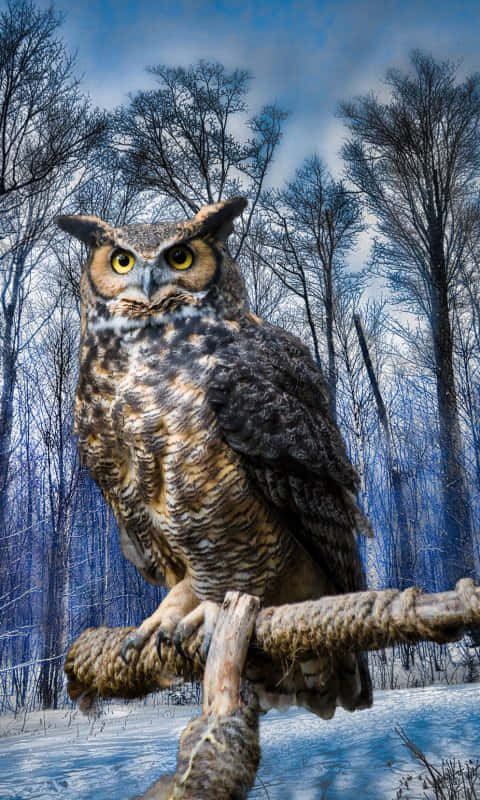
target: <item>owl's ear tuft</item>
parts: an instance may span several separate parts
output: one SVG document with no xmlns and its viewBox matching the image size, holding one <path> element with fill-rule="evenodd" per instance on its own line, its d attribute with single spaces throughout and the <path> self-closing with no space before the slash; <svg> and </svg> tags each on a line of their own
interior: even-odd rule
<svg viewBox="0 0 480 800">
<path fill-rule="evenodd" d="M 110 226 L 99 218 L 93 215 L 63 215 L 56 217 L 55 222 L 60 228 L 89 246 L 98 246 L 108 243 L 113 237 L 113 232 Z"/>
<path fill-rule="evenodd" d="M 248 203 L 247 199 L 243 197 L 234 197 L 234 198 L 216 203 L 203 206 L 197 213 L 193 221 L 196 226 L 199 225 L 199 234 L 213 233 L 220 240 L 225 241 L 233 230 L 233 220 L 242 213 Z"/>
</svg>

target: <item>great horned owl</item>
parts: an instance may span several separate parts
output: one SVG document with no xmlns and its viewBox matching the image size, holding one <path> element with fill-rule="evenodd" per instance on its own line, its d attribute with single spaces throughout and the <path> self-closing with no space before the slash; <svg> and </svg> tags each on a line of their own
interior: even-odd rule
<svg viewBox="0 0 480 800">
<path fill-rule="evenodd" d="M 241 197 L 202 207 L 193 219 L 180 222 L 130 225 L 114 228 L 95 216 L 61 216 L 58 225 L 88 245 L 91 251 L 81 277 L 82 335 L 74 422 L 81 455 L 115 512 L 124 555 L 154 584 L 164 584 L 171 590 L 154 614 L 127 641 L 124 649 L 141 646 L 159 624 L 163 638 L 187 636 L 202 622 L 211 633 L 217 606 L 229 589 L 258 595 L 263 605 L 275 605 L 363 589 L 364 580 L 355 533 L 363 519 L 354 499 L 359 481 L 329 410 L 328 390 L 321 371 L 300 339 L 260 319 L 248 310 L 245 285 L 239 268 L 227 251 L 226 240 L 247 202 Z M 297 701 L 328 718 L 338 703 L 351 710 L 371 704 L 371 682 L 363 654 L 346 654 L 326 673 L 316 659 L 302 664 L 293 685 Z"/>
</svg>

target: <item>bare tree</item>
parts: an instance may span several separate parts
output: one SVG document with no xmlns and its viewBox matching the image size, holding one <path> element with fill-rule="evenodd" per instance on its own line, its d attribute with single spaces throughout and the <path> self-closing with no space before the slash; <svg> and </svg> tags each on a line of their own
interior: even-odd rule
<svg viewBox="0 0 480 800">
<path fill-rule="evenodd" d="M 357 198 L 345 188 L 342 182 L 336 182 L 330 177 L 324 164 L 318 156 L 314 155 L 306 160 L 282 191 L 266 193 L 263 204 L 271 216 L 274 244 L 277 254 L 275 270 L 285 285 L 303 301 L 312 337 L 316 358 L 320 362 L 320 352 L 315 315 L 320 311 L 326 341 L 328 363 L 327 376 L 330 393 L 332 414 L 337 417 L 337 375 L 334 328 L 336 283 L 344 267 L 345 255 L 353 246 L 359 233 L 363 230 L 360 205 Z"/>
<path fill-rule="evenodd" d="M 375 400 L 379 422 L 383 430 L 385 447 L 387 472 L 395 510 L 395 521 L 393 534 L 391 538 L 394 545 L 395 586 L 402 590 L 414 584 L 414 555 L 405 498 L 405 474 L 393 434 L 390 418 L 380 387 L 378 377 L 371 358 L 370 351 L 360 315 L 355 312 L 353 319 L 366 371 Z"/>
<path fill-rule="evenodd" d="M 365 195 L 369 210 L 376 216 L 380 235 L 375 244 L 373 257 L 376 271 L 386 277 L 399 302 L 421 314 L 428 322 L 432 342 L 438 409 L 444 519 L 443 548 L 447 565 L 447 581 L 451 586 L 460 575 L 474 573 L 470 501 L 462 458 L 462 441 L 454 373 L 451 310 L 461 268 L 473 237 L 477 237 L 480 221 L 474 189 L 480 166 L 480 76 L 473 75 L 460 84 L 455 82 L 455 66 L 448 62 L 437 63 L 430 57 L 416 51 L 412 56 L 413 74 L 407 75 L 395 70 L 387 72 L 387 84 L 391 89 L 391 101 L 382 104 L 372 93 L 342 105 L 340 111 L 352 135 L 342 150 L 349 178 Z"/>
<path fill-rule="evenodd" d="M 279 324 L 284 327 L 289 328 L 286 316 L 289 312 L 289 301 L 290 293 L 284 284 L 270 267 L 270 239 L 268 229 L 268 224 L 265 218 L 259 216 L 251 228 L 243 250 L 241 262 L 242 272 L 245 277 L 249 299 L 250 308 L 258 317 L 274 324 Z"/>
<path fill-rule="evenodd" d="M 3 518 L 2 510 L 5 497 L 10 459 L 10 446 L 14 409 L 14 394 L 19 356 L 30 340 L 46 321 L 50 311 L 37 311 L 35 315 L 30 314 L 30 327 L 27 311 L 29 296 L 34 285 L 34 273 L 47 249 L 50 237 L 49 228 L 56 187 L 48 186 L 25 198 L 9 216 L 14 227 L 9 236 L 9 248 L 5 249 L 0 262 L 0 357 L 1 373 L 0 396 L 0 525 Z"/>
<path fill-rule="evenodd" d="M 105 126 L 104 119 L 98 115 L 92 118 L 87 102 L 80 93 L 78 79 L 73 76 L 74 58 L 67 54 L 63 42 L 55 36 L 62 19 L 51 7 L 45 10 L 37 9 L 30 0 L 24 0 L 18 3 L 10 2 L 0 16 L 0 201 L 4 216 L 9 208 L 17 206 L 22 198 L 42 189 L 50 177 L 57 174 L 60 167 L 68 166 L 71 172 L 85 161 Z M 4 225 L 10 222 L 4 217 Z"/>
<path fill-rule="evenodd" d="M 203 204 L 217 202 L 225 196 L 241 193 L 249 196 L 250 203 L 243 229 L 236 245 L 235 258 L 239 255 L 250 228 L 257 204 L 281 136 L 281 126 L 287 114 L 274 105 L 267 105 L 256 115 L 248 119 L 246 99 L 251 78 L 247 71 L 236 69 L 229 73 L 222 64 L 202 60 L 189 68 L 158 65 L 147 70 L 160 83 L 160 88 L 135 94 L 127 107 L 120 109 L 117 117 L 118 145 L 124 155 L 124 170 L 143 190 L 154 190 L 186 214 L 195 213 Z"/>
<path fill-rule="evenodd" d="M 47 628 L 58 624 L 56 585 L 64 593 L 63 572 L 54 566 L 66 550 L 61 538 L 68 529 L 64 516 L 68 511 L 68 480 L 64 456 L 70 446 L 64 431 L 58 438 L 39 439 L 37 425 L 40 413 L 39 384 L 55 370 L 50 363 L 44 374 L 31 381 L 33 344 L 60 304 L 59 294 L 51 294 L 51 273 L 45 268 L 48 249 L 54 233 L 52 219 L 68 203 L 88 171 L 92 153 L 103 141 L 107 127 L 105 114 L 90 110 L 89 103 L 81 94 L 77 78 L 73 74 L 74 63 L 57 34 L 62 19 L 51 7 L 43 11 L 27 0 L 9 3 L 0 15 L 0 532 L 0 581 L 11 603 L 6 630 L 15 630 L 15 614 L 24 616 L 38 633 L 37 615 L 43 577 L 47 588 L 44 618 L 46 635 L 41 649 L 48 665 L 56 655 L 53 701 L 61 688 L 61 663 Z M 32 630 L 27 647 L 20 648 L 7 638 L 7 663 L 22 664 L 33 654 L 35 637 Z M 47 516 L 57 534 L 53 551 L 42 545 L 37 531 L 48 532 Z M 29 677 L 21 666 L 11 674 L 19 678 L 24 698 Z M 50 422 L 54 424 L 52 395 L 45 402 Z"/>
<path fill-rule="evenodd" d="M 378 371 L 384 363 L 382 338 L 385 314 L 384 310 L 385 302 L 381 300 L 362 301 L 364 286 L 360 276 L 347 276 L 336 296 L 335 328 L 336 348 L 338 368 L 338 422 L 350 447 L 361 481 L 361 501 L 366 514 L 370 516 L 369 499 L 367 488 L 368 456 L 368 445 L 372 437 L 374 422 L 374 404 L 370 387 L 365 375 L 364 365 L 353 318 L 361 311 L 365 321 L 366 333 L 375 366 Z"/>
<path fill-rule="evenodd" d="M 45 526 L 48 544 L 43 554 L 46 563 L 43 585 L 43 621 L 42 654 L 38 690 L 42 707 L 57 707 L 62 688 L 63 654 L 65 645 L 66 621 L 68 602 L 68 569 L 72 518 L 71 511 L 78 480 L 79 459 L 71 433 L 78 344 L 76 327 L 73 320 L 67 296 L 59 297 L 56 311 L 45 328 L 41 339 L 34 348 L 37 386 L 37 424 L 43 444 L 47 467 L 46 473 L 45 492 L 47 501 L 46 516 L 49 524 Z"/>
<path fill-rule="evenodd" d="M 73 60 L 67 54 L 61 41 L 54 37 L 61 20 L 52 9 L 40 10 L 27 0 L 19 3 L 10 3 L 0 17 L 0 234 L 2 248 L 0 270 L 1 343 L 0 435 L 0 525 L 3 517 L 10 458 L 14 392 L 17 360 L 21 345 L 20 336 L 24 323 L 22 315 L 31 286 L 32 269 L 45 244 L 52 218 L 68 196 L 73 181 L 78 183 L 78 173 L 83 171 L 90 152 L 102 139 L 106 124 L 103 115 L 89 112 L 88 103 L 79 93 L 77 80 L 72 76 Z"/>
<path fill-rule="evenodd" d="M 464 410 L 467 431 L 470 435 L 473 452 L 471 457 L 474 464 L 475 479 L 477 490 L 480 489 L 480 242 L 473 242 L 470 251 L 470 258 L 462 267 L 460 276 L 462 291 L 457 294 L 455 301 L 454 332 L 454 344 L 456 355 L 457 370 L 459 375 L 459 398 Z"/>
<path fill-rule="evenodd" d="M 453 319 L 454 325 L 454 338 L 455 360 L 457 371 L 458 397 L 467 440 L 470 444 L 470 459 L 473 466 L 474 481 L 478 490 L 480 486 L 480 349 L 474 314 L 466 310 L 457 309 Z"/>
</svg>

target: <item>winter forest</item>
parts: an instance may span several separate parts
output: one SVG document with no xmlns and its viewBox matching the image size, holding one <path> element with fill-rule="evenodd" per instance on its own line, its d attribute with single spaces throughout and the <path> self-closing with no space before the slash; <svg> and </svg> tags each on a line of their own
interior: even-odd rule
<svg viewBox="0 0 480 800">
<path fill-rule="evenodd" d="M 388 70 L 380 93 L 338 98 L 338 115 L 343 121 L 342 174 L 331 175 L 322 156 L 321 140 L 315 153 L 298 152 L 298 168 L 279 186 L 270 178 L 290 112 L 274 103 L 252 108 L 248 94 L 256 78 L 243 68 L 231 70 L 216 62 L 148 67 L 150 88 L 136 90 L 114 112 L 95 108 L 83 90 L 73 57 L 62 40 L 62 18 L 57 12 L 25 0 L 8 4 L 0 19 L 0 710 L 57 708 L 65 702 L 63 664 L 68 645 L 86 626 L 137 624 L 157 606 L 162 591 L 147 584 L 120 552 L 114 518 L 78 457 L 72 426 L 79 334 L 79 276 L 87 252 L 53 223 L 57 214 L 95 214 L 114 225 L 190 217 L 203 205 L 242 193 L 249 201 L 231 244 L 247 279 L 251 308 L 260 317 L 296 333 L 307 343 L 329 382 L 332 409 L 362 481 L 361 501 L 375 535 L 358 539 L 371 588 L 418 586 L 429 591 L 449 590 L 461 576 L 480 576 L 480 74 L 464 75 L 455 63 L 436 61 L 428 52 L 413 51 L 408 71 Z M 448 672 L 446 648 L 424 645 L 397 653 L 406 674 L 421 659 L 425 682 Z M 465 639 L 464 656 L 472 680 L 480 666 L 479 650 Z M 377 681 L 387 687 L 390 653 L 377 655 Z M 353 256 L 369 240 L 371 247 L 362 265 Z"/>
</svg>

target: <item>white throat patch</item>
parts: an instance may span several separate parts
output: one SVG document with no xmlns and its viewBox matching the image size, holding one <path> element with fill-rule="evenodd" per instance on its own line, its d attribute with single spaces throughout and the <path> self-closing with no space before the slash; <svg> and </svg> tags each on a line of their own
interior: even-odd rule
<svg viewBox="0 0 480 800">
<path fill-rule="evenodd" d="M 119 315 L 112 318 L 88 323 L 87 327 L 89 331 L 93 332 L 105 330 L 124 331 L 139 329 L 149 326 L 161 326 L 166 324 L 170 321 L 174 321 L 179 319 L 197 316 L 208 316 L 214 318 L 218 317 L 213 308 L 205 307 L 201 307 L 187 304 L 179 307 L 174 311 L 165 313 L 152 314 L 148 316 L 135 319 L 133 319 Z M 198 295 L 207 294 L 198 292 Z"/>
</svg>

